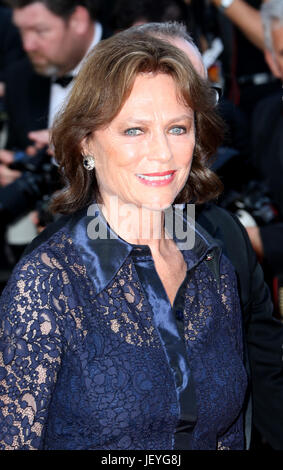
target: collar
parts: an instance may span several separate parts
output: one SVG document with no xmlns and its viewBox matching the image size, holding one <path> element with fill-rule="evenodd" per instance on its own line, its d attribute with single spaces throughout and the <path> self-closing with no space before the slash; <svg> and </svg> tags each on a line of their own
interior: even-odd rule
<svg viewBox="0 0 283 470">
<path fill-rule="evenodd" d="M 95 203 L 73 215 L 69 223 L 69 231 L 74 243 L 80 254 L 89 274 L 93 281 L 97 295 L 111 282 L 128 257 L 132 254 L 144 254 L 151 257 L 150 248 L 146 245 L 133 245 L 120 238 L 110 227 L 101 212 L 98 205 Z M 207 232 L 194 222 L 193 217 L 184 214 L 184 209 L 180 210 L 174 207 L 168 217 L 173 217 L 173 238 L 177 245 L 181 250 L 188 267 L 188 271 L 191 270 L 202 261 L 206 262 L 219 282 L 219 261 L 221 250 L 219 246 Z M 185 232 L 189 234 L 185 239 L 182 236 L 180 228 L 181 224 Z M 176 225 L 180 227 L 176 232 Z M 170 218 L 169 223 L 169 234 L 170 232 Z M 190 249 L 186 244 L 191 244 Z"/>
</svg>

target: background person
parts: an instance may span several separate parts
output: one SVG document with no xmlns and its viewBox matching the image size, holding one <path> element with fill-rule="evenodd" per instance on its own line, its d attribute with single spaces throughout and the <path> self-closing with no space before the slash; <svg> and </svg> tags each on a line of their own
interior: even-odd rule
<svg viewBox="0 0 283 470">
<path fill-rule="evenodd" d="M 283 252 L 282 247 L 283 225 L 283 196 L 282 183 L 283 165 L 282 161 L 283 143 L 282 127 L 283 123 L 282 112 L 282 89 L 271 95 L 260 102 L 254 112 L 252 124 L 252 163 L 260 179 L 266 184 L 277 212 L 277 219 L 271 224 L 248 228 L 251 240 L 258 255 L 263 261 L 265 270 L 271 283 L 278 278 L 280 287 L 283 274 Z M 279 0 L 271 0 L 262 7 L 262 15 L 265 33 L 265 57 L 273 74 L 283 82 L 283 62 L 282 58 L 283 44 L 283 3 Z"/>
<path fill-rule="evenodd" d="M 223 57 L 225 57 L 224 70 L 226 82 L 226 87 L 225 94 L 239 107 L 246 117 L 246 126 L 250 131 L 249 127 L 252 113 L 257 103 L 266 96 L 280 89 L 280 84 L 272 74 L 264 60 L 263 52 L 265 47 L 263 30 L 260 13 L 260 8 L 262 4 L 266 3 L 265 0 L 233 0 L 229 2 L 218 0 L 211 0 L 211 4 L 217 7 L 217 13 L 216 18 L 222 31 L 221 37 L 224 45 Z"/>
<path fill-rule="evenodd" d="M 26 59 L 12 67 L 7 75 L 7 109 L 10 125 L 7 145 L 7 149 L 17 148 L 23 150 L 32 142 L 27 138 L 30 131 L 46 129 L 52 125 L 55 114 L 60 108 L 71 88 L 71 80 L 77 73 L 83 59 L 87 53 L 102 37 L 103 33 L 101 24 L 96 20 L 97 8 L 97 2 L 93 1 L 88 2 L 76 0 L 71 1 L 45 0 L 10 0 L 9 4 L 13 11 L 13 22 L 17 27 L 22 38 L 23 48 L 27 55 Z M 21 83 L 16 79 L 21 75 Z"/>
<path fill-rule="evenodd" d="M 5 109 L 8 117 L 7 140 L 4 149 L 0 150 L 0 195 L 1 239 L 5 240 L 8 226 L 35 208 L 39 214 L 40 225 L 46 225 L 50 220 L 50 216 L 46 211 L 47 199 L 60 185 L 57 174 L 57 170 L 52 163 L 49 153 L 45 151 L 49 144 L 49 134 L 47 129 L 51 127 L 55 114 L 63 104 L 72 87 L 72 77 L 76 76 L 87 53 L 107 33 L 97 18 L 98 10 L 98 2 L 94 0 L 87 1 L 73 0 L 12 0 L 7 3 L 12 7 L 13 21 L 20 33 L 24 50 L 26 55 L 22 60 L 12 64 L 6 70 Z M 6 265 L 12 268 L 27 244 L 16 246 L 5 243 L 1 260 L 1 269 Z"/>
<path fill-rule="evenodd" d="M 263 50 L 264 48 L 264 34 L 259 11 L 256 7 L 256 3 L 259 5 L 262 3 L 269 1 L 267 0 L 259 0 L 258 2 L 252 2 L 241 0 L 232 0 L 228 1 L 216 0 L 210 0 L 212 4 L 213 4 L 223 12 L 246 36 L 255 46 Z"/>
</svg>

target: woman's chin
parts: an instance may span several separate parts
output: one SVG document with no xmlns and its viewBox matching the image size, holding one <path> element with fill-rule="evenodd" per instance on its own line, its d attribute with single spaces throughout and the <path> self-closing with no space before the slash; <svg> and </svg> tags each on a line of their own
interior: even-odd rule
<svg viewBox="0 0 283 470">
<path fill-rule="evenodd" d="M 174 199 L 171 198 L 167 200 L 157 201 L 151 201 L 147 203 L 145 201 L 142 205 L 143 208 L 148 210 L 155 211 L 163 211 L 167 209 L 173 205 Z"/>
</svg>

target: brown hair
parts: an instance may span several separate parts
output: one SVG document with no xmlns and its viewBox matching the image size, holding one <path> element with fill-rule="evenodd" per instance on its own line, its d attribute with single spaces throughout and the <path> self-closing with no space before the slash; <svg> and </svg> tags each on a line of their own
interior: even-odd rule
<svg viewBox="0 0 283 470">
<path fill-rule="evenodd" d="M 66 183 L 65 188 L 54 196 L 50 208 L 53 212 L 70 213 L 91 203 L 95 199 L 99 201 L 99 191 L 94 170 L 88 171 L 82 165 L 83 160 L 81 142 L 86 138 L 92 135 L 94 131 L 109 124 L 119 112 L 130 93 L 137 75 L 141 73 L 167 73 L 174 79 L 181 100 L 195 111 L 196 135 L 196 143 L 193 161 L 188 181 L 175 202 L 204 202 L 217 196 L 222 186 L 217 176 L 207 168 L 207 162 L 214 153 L 222 137 L 221 122 L 214 109 L 214 96 L 207 84 L 196 72 L 184 52 L 165 41 L 146 35 L 139 34 L 125 35 L 123 31 L 98 44 L 90 54 L 75 81 L 68 103 L 55 122 L 52 137 L 55 154 Z"/>
</svg>

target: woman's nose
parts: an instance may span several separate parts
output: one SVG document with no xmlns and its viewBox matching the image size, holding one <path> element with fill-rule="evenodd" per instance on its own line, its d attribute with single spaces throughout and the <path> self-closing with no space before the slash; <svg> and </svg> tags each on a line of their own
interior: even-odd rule
<svg viewBox="0 0 283 470">
<path fill-rule="evenodd" d="M 168 137 L 164 132 L 159 132 L 154 134 L 151 138 L 151 142 L 149 152 L 148 159 L 151 160 L 169 161 L 172 157 L 172 151 Z"/>
</svg>

